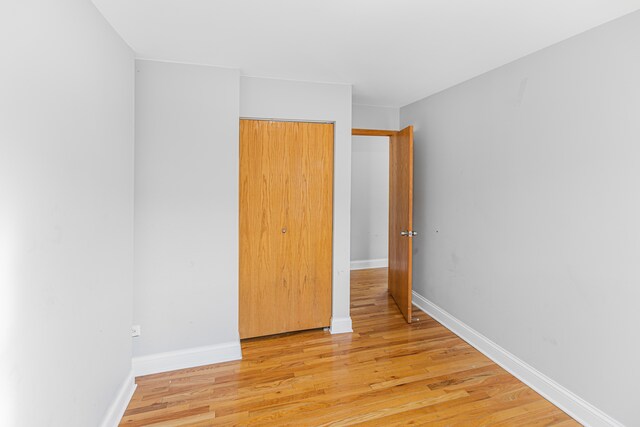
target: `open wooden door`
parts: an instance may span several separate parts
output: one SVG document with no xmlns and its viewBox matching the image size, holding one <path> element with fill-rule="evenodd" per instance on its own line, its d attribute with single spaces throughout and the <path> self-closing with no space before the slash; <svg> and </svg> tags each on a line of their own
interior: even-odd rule
<svg viewBox="0 0 640 427">
<path fill-rule="evenodd" d="M 410 126 L 390 136 L 389 209 L 389 266 L 388 285 L 390 293 L 408 323 L 411 323 L 412 315 L 412 239 L 417 233 L 413 231 L 413 127 Z"/>
</svg>

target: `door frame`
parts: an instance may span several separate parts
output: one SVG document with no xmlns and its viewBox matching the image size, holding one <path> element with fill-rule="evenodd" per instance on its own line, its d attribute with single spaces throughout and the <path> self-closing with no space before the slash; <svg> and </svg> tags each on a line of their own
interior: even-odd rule
<svg viewBox="0 0 640 427">
<path fill-rule="evenodd" d="M 352 128 L 352 136 L 383 136 L 388 137 L 397 135 L 401 131 L 397 130 L 390 130 L 370 129 Z"/>
<path fill-rule="evenodd" d="M 389 145 L 391 142 L 391 138 L 399 134 L 402 130 L 371 129 L 357 128 L 352 128 L 352 136 L 373 136 L 388 137 L 389 141 Z M 411 311 L 412 301 L 409 307 L 409 316 L 406 320 L 408 324 L 412 322 L 412 316 Z M 409 277 L 409 285 L 412 291 L 413 286 L 412 281 L 412 277 Z M 389 219 L 391 216 L 390 212 L 391 207 L 389 205 Z M 411 169 L 411 173 L 413 176 L 413 166 Z M 389 173 L 389 180 L 391 177 L 391 170 Z M 389 249 L 389 241 L 388 243 L 388 251 Z M 412 266 L 411 268 L 411 275 L 412 273 Z"/>
</svg>

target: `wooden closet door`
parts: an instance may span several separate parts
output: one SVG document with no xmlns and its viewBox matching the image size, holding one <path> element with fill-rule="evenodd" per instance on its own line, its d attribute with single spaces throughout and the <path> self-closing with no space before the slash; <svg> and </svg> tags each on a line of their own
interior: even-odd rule
<svg viewBox="0 0 640 427">
<path fill-rule="evenodd" d="M 241 120 L 240 129 L 240 338 L 247 338 L 328 326 L 331 318 L 333 192 L 333 124 L 250 120 Z"/>
</svg>

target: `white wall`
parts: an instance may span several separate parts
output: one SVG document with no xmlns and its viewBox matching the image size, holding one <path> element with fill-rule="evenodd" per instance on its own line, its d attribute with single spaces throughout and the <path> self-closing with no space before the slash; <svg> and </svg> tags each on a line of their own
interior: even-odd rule
<svg viewBox="0 0 640 427">
<path fill-rule="evenodd" d="M 349 246 L 350 226 L 351 135 L 351 85 L 313 83 L 248 77 L 242 77 L 240 95 L 240 116 L 247 118 L 264 118 L 327 121 L 335 121 L 334 162 L 334 205 L 333 244 L 333 306 L 332 331 L 337 332 L 351 330 L 349 303 L 350 271 L 350 250 Z"/>
<path fill-rule="evenodd" d="M 135 252 L 134 323 L 141 325 L 142 335 L 134 340 L 134 355 L 138 357 L 191 348 L 238 342 L 238 181 L 239 75 L 237 70 L 162 62 L 138 60 L 136 64 Z"/>
<path fill-rule="evenodd" d="M 388 247 L 389 153 L 389 137 L 352 136 L 351 205 L 351 268 L 383 267 L 387 265 Z M 354 104 L 352 111 L 354 128 L 398 130 L 399 125 L 399 109 L 390 107 L 377 107 Z"/>
<path fill-rule="evenodd" d="M 398 130 L 399 126 L 399 119 L 400 109 L 395 107 L 387 107 L 373 106 L 357 104 L 352 104 L 352 122 L 353 128 L 372 129 L 377 129 Z"/>
<path fill-rule="evenodd" d="M 132 313 L 134 76 L 133 54 L 88 0 L 34 1 L 3 1 L 0 5 L 0 167 L 0 376 L 0 423 L 4 426 L 98 426 L 123 384 L 131 391 L 131 343 L 130 330 Z"/>
<path fill-rule="evenodd" d="M 414 287 L 416 291 L 587 401 L 627 425 L 640 425 L 636 388 L 640 380 L 638 328 L 640 324 L 640 219 L 640 84 L 640 13 L 634 13 L 401 109 L 401 125 L 415 124 L 415 225 L 421 236 L 414 240 Z"/>
<path fill-rule="evenodd" d="M 220 346 L 226 359 L 228 345 L 236 345 L 238 352 L 238 129 L 240 116 L 336 121 L 336 173 L 334 241 L 334 319 L 340 320 L 334 330 L 350 329 L 349 308 L 349 205 L 351 86 L 291 82 L 266 79 L 240 78 L 237 70 L 163 62 L 139 60 L 136 64 L 135 250 L 134 324 L 141 324 L 142 335 L 134 340 L 134 365 L 138 374 L 220 361 Z"/>
</svg>

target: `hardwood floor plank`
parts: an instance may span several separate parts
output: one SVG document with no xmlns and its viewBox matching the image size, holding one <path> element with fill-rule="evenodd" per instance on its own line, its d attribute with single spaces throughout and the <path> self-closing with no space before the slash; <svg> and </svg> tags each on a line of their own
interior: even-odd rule
<svg viewBox="0 0 640 427">
<path fill-rule="evenodd" d="M 323 330 L 317 330 L 244 340 L 242 344 L 243 360 L 136 378 L 138 386 L 120 425 L 127 426 L 181 427 L 274 425 L 281 426 L 345 426 L 352 425 L 385 426 L 425 425 L 434 426 L 578 426 L 574 420 L 417 308 L 413 306 L 413 316 L 420 320 L 408 325 L 387 293 L 386 269 L 352 271 L 351 310 L 354 333 L 335 335 Z"/>
</svg>

